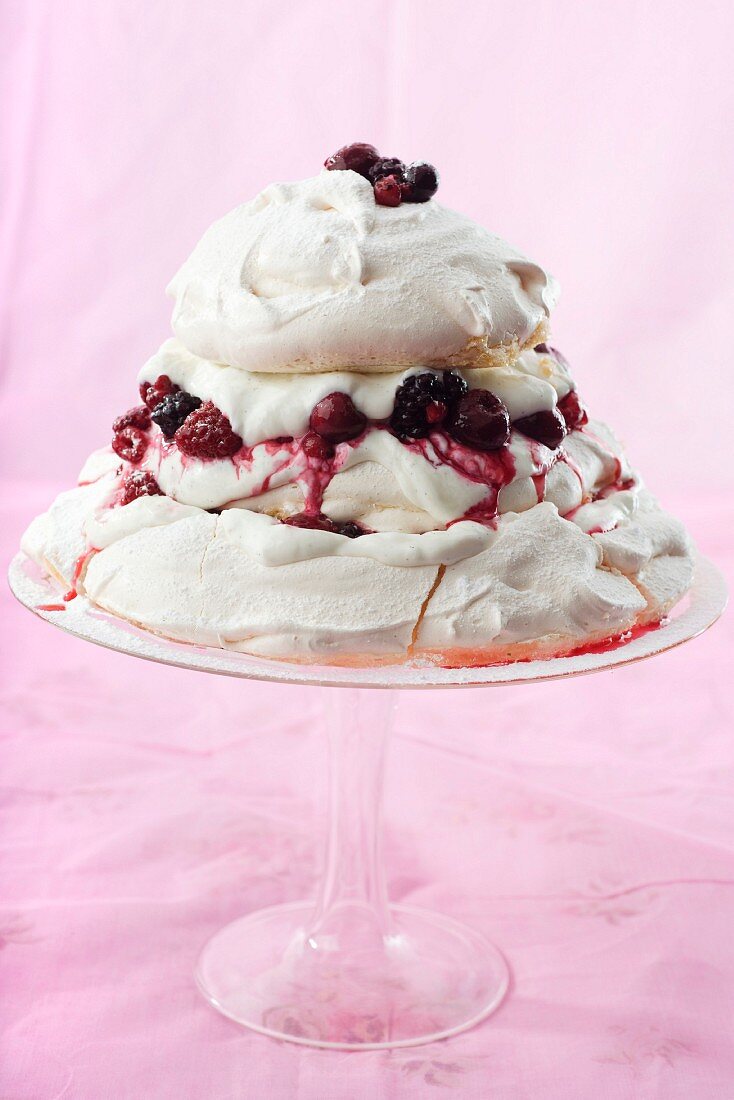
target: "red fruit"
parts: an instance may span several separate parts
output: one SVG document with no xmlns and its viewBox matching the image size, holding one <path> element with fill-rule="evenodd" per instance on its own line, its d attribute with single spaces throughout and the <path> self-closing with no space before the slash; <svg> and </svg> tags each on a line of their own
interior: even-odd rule
<svg viewBox="0 0 734 1100">
<path fill-rule="evenodd" d="M 116 418 L 113 424 L 113 430 L 116 434 L 126 427 L 134 427 L 146 432 L 150 427 L 151 423 L 150 412 L 146 406 L 142 405 L 130 409 L 120 416 Z"/>
<path fill-rule="evenodd" d="M 336 522 L 323 514 L 299 513 L 282 521 L 287 525 L 302 529 L 326 531 L 330 533 L 341 534 L 349 538 L 355 538 L 367 533 L 366 529 L 354 521 Z"/>
<path fill-rule="evenodd" d="M 335 444 L 355 438 L 364 431 L 367 421 L 366 417 L 355 406 L 350 396 L 342 392 L 334 392 L 327 395 L 314 406 L 310 418 L 310 429 L 324 439 Z"/>
<path fill-rule="evenodd" d="M 541 411 L 513 422 L 513 427 L 527 436 L 554 450 L 559 446 L 567 434 L 566 423 L 558 409 Z"/>
<path fill-rule="evenodd" d="M 161 375 L 152 383 L 143 382 L 140 386 L 140 395 L 142 400 L 149 410 L 153 410 L 164 398 L 179 391 L 179 386 L 172 382 L 170 378 L 166 375 Z"/>
<path fill-rule="evenodd" d="M 184 422 L 175 432 L 174 439 L 180 451 L 187 455 L 205 460 L 212 460 L 230 458 L 243 446 L 243 439 L 234 432 L 230 420 L 211 402 L 207 401 L 188 415 Z"/>
<path fill-rule="evenodd" d="M 582 426 L 588 423 L 588 415 L 584 407 L 581 403 L 578 394 L 576 390 L 572 390 L 558 403 L 558 408 L 563 416 L 569 431 Z"/>
<path fill-rule="evenodd" d="M 122 483 L 122 493 L 120 504 L 124 506 L 143 496 L 162 495 L 161 490 L 153 474 L 144 470 L 134 470 L 127 474 Z"/>
<path fill-rule="evenodd" d="M 147 438 L 145 433 L 137 427 L 127 426 L 116 433 L 112 441 L 112 448 L 118 456 L 134 465 L 138 464 L 142 459 L 147 448 Z"/>
<path fill-rule="evenodd" d="M 316 459 L 322 461 L 328 460 L 334 453 L 334 446 L 327 440 L 312 431 L 307 433 L 303 438 L 301 442 L 301 447 L 305 455 L 309 458 Z"/>
<path fill-rule="evenodd" d="M 390 207 L 395 207 L 399 206 L 402 200 L 402 193 L 401 184 L 395 175 L 389 175 L 378 179 L 374 185 L 374 192 L 375 200 L 378 204 Z"/>
<path fill-rule="evenodd" d="M 329 170 L 352 170 L 369 179 L 369 172 L 372 167 L 379 159 L 379 154 L 375 146 L 365 143 L 353 143 L 339 149 L 324 162 L 324 166 Z"/>
<path fill-rule="evenodd" d="M 509 414 L 503 402 L 495 395 L 489 391 L 480 389 L 472 389 L 462 396 L 456 404 L 446 423 L 447 430 L 456 439 L 467 446 L 480 451 L 496 450 L 506 445 L 509 439 L 510 429 Z"/>
<path fill-rule="evenodd" d="M 402 188 L 404 201 L 415 203 L 422 203 L 428 201 L 436 193 L 439 183 L 439 177 L 435 167 L 425 162 L 414 162 L 406 168 L 404 182 Z"/>
</svg>

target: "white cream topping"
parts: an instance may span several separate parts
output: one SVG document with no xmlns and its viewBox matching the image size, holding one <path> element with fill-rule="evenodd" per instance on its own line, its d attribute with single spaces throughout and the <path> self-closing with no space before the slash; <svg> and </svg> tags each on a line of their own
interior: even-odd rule
<svg viewBox="0 0 734 1100">
<path fill-rule="evenodd" d="M 293 183 L 274 184 L 212 225 L 169 285 L 168 292 L 174 297 L 173 328 L 180 340 L 195 354 L 253 372 L 326 370 L 341 367 L 373 371 L 393 370 L 402 365 L 438 362 L 461 352 L 471 340 L 484 340 L 489 347 L 522 345 L 549 314 L 559 296 L 556 282 L 540 267 L 466 217 L 434 201 L 391 208 L 376 205 L 371 185 L 354 172 L 324 171 L 316 177 Z"/>
</svg>

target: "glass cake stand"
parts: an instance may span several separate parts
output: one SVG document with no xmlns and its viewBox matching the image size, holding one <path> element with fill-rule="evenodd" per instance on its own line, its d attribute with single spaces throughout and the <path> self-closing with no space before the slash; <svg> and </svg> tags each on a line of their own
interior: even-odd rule
<svg viewBox="0 0 734 1100">
<path fill-rule="evenodd" d="M 508 989 L 510 972 L 502 953 L 478 932 L 451 919 L 410 906 L 388 904 L 381 853 L 381 806 L 385 752 L 398 689 L 469 687 L 537 682 L 619 667 L 666 651 L 704 632 L 719 616 L 727 603 L 723 576 L 707 559 L 699 558 L 694 584 L 688 596 L 661 626 L 619 645 L 576 656 L 477 668 L 445 669 L 423 662 L 378 668 L 344 668 L 280 663 L 222 650 L 175 643 L 136 628 L 93 607 L 81 595 L 64 605 L 57 588 L 21 553 L 10 563 L 10 586 L 20 602 L 43 619 L 80 638 L 131 655 L 179 667 L 251 679 L 320 686 L 330 746 L 330 818 L 324 875 L 315 901 L 275 906 L 249 914 L 223 928 L 202 948 L 195 977 L 204 996 L 227 1017 L 265 1035 L 306 1045 L 346 1050 L 402 1047 L 436 1041 L 472 1027 L 498 1008 Z"/>
</svg>

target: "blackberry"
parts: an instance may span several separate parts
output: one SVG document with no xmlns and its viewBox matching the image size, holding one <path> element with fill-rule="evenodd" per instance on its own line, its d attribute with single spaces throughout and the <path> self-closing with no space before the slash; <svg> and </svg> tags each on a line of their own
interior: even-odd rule
<svg viewBox="0 0 734 1100">
<path fill-rule="evenodd" d="M 201 399 L 185 391 L 180 390 L 166 396 L 154 408 L 151 414 L 151 418 L 160 428 L 164 436 L 168 439 L 172 438 L 190 414 L 201 406 Z"/>
</svg>

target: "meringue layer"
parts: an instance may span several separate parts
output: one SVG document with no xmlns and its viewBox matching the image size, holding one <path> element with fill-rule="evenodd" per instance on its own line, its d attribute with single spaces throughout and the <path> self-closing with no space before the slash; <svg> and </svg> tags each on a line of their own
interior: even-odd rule
<svg viewBox="0 0 734 1100">
<path fill-rule="evenodd" d="M 401 366 L 455 363 L 466 366 L 487 359 L 499 363 L 513 358 L 526 343 L 543 339 L 544 325 L 559 295 L 556 281 L 537 264 L 466 217 L 433 201 L 390 208 L 376 204 L 371 183 L 351 171 L 323 172 L 312 179 L 272 185 L 210 226 L 167 289 L 175 301 L 172 323 L 177 338 L 195 355 L 249 371 L 299 373 L 355 369 L 365 372 L 393 372 Z"/>
</svg>

